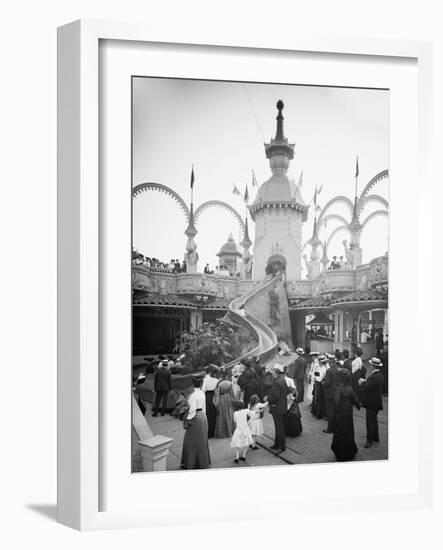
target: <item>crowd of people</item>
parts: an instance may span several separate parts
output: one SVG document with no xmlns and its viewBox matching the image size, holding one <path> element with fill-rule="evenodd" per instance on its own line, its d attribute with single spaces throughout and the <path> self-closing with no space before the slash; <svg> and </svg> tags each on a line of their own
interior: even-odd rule
<svg viewBox="0 0 443 550">
<path fill-rule="evenodd" d="M 362 359 L 362 349 L 356 348 L 354 359 L 350 358 L 349 350 L 336 350 L 334 354 L 319 354 L 315 352 L 310 353 L 312 360 L 308 376 L 308 397 L 311 401 L 311 412 L 318 419 L 327 419 L 327 427 L 322 431 L 333 434 L 333 439 L 331 447 L 338 461 L 352 460 L 358 452 L 354 437 L 353 412 L 355 406 L 358 410 L 363 406 L 366 410 L 366 443 L 364 447 L 368 448 L 379 442 L 378 421 L 378 412 L 383 409 L 382 396 L 387 387 L 382 372 L 383 364 L 379 357 L 373 357 L 368 362 L 369 369 L 365 368 Z"/>
<path fill-rule="evenodd" d="M 193 378 L 195 389 L 186 403 L 177 411 L 178 417 L 183 418 L 186 431 L 183 443 L 181 466 L 185 469 L 207 468 L 211 464 L 208 441 L 211 437 L 231 439 L 230 445 L 234 454 L 234 464 L 246 460 L 247 451 L 258 449 L 257 440 L 264 432 L 262 418 L 267 408 L 274 419 L 275 433 L 275 441 L 271 449 L 282 453 L 286 447 L 286 437 L 295 437 L 302 432 L 301 417 L 297 399 L 298 395 L 294 379 L 286 375 L 286 369 L 281 365 L 275 364 L 270 368 L 265 369 L 255 360 L 245 360 L 234 366 L 232 370 L 210 365 L 204 378 Z"/>
<path fill-rule="evenodd" d="M 328 270 L 345 269 L 349 267 L 347 262 L 344 260 L 344 256 L 340 256 L 339 259 L 337 256 L 333 256 L 333 258 L 328 267 Z"/>
<path fill-rule="evenodd" d="M 241 274 L 239 270 L 237 270 L 234 272 L 230 271 L 230 270 L 227 266 L 223 265 L 216 266 L 215 269 L 211 269 L 211 268 L 208 262 L 204 268 L 204 273 L 207 274 L 219 276 L 240 278 Z"/>
<path fill-rule="evenodd" d="M 145 256 L 142 254 L 137 252 L 133 252 L 133 264 L 143 266 L 149 269 L 170 273 L 187 273 L 187 267 L 185 259 L 181 262 L 177 259 L 171 259 L 168 261 L 161 261 L 158 259 Z"/>
<path fill-rule="evenodd" d="M 276 363 L 263 367 L 257 358 L 245 359 L 230 369 L 210 364 L 205 369 L 205 376 L 192 376 L 193 391 L 188 397 L 183 393 L 179 396 L 172 414 L 182 420 L 185 431 L 180 465 L 184 469 L 195 469 L 208 468 L 211 462 L 208 440 L 212 438 L 230 439 L 235 464 L 245 460 L 248 452 L 259 448 L 257 438 L 264 434 L 263 418 L 266 411 L 272 415 L 274 427 L 274 442 L 270 448 L 277 454 L 286 450 L 286 437 L 298 437 L 303 430 L 299 403 L 308 400 L 313 417 L 328 421 L 323 432 L 333 434 L 331 448 L 338 461 L 352 460 L 359 451 L 354 439 L 353 410 L 362 406 L 366 408 L 367 449 L 379 440 L 377 414 L 383 408 L 382 395 L 386 388 L 382 372 L 383 362 L 376 356 L 369 360 L 367 370 L 363 364 L 361 349 L 357 348 L 352 360 L 348 350 L 336 350 L 335 354 L 305 353 L 302 348 L 297 348 L 295 360 L 286 366 Z M 155 396 L 152 414 L 166 414 L 168 393 L 171 389 L 171 370 L 175 363 L 165 357 L 155 370 L 154 381 Z"/>
</svg>

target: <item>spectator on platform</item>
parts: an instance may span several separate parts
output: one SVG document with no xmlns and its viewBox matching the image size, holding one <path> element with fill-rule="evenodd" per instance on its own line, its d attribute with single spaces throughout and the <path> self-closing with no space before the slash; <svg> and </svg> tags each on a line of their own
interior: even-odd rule
<svg viewBox="0 0 443 550">
<path fill-rule="evenodd" d="M 204 273 L 206 274 L 210 274 L 210 272 L 209 263 L 207 263 L 204 268 Z"/>
<path fill-rule="evenodd" d="M 264 432 L 262 418 L 264 414 L 264 411 L 268 404 L 260 402 L 259 395 L 252 395 L 250 399 L 248 408 L 251 413 L 251 417 L 249 421 L 249 425 L 253 441 L 251 448 L 255 450 L 259 448 L 257 445 L 257 437 L 263 436 Z"/>
<path fill-rule="evenodd" d="M 183 442 L 181 461 L 181 465 L 182 469 L 207 469 L 211 463 L 208 442 L 208 424 L 206 414 L 206 400 L 205 395 L 200 386 L 202 382 L 201 378 L 193 377 L 192 382 L 193 382 L 194 390 L 189 397 L 188 402 L 189 410 L 184 422 L 185 434 Z"/>
<path fill-rule="evenodd" d="M 366 330 L 367 329 L 363 329 L 363 330 L 360 335 L 360 341 L 362 344 L 366 344 L 371 336 L 370 335 Z"/>
<path fill-rule="evenodd" d="M 231 444 L 231 448 L 235 448 L 236 454 L 234 461 L 237 464 L 240 460 L 245 461 L 248 448 L 253 444 L 253 439 L 249 425 L 249 421 L 252 417 L 252 413 L 249 408 L 244 407 L 243 401 L 233 401 L 233 407 L 234 411 L 233 415 L 233 419 L 235 426 L 235 430 L 232 437 Z"/>
<path fill-rule="evenodd" d="M 181 272 L 183 273 L 187 273 L 187 264 L 185 260 L 183 260 L 181 267 Z"/>
</svg>

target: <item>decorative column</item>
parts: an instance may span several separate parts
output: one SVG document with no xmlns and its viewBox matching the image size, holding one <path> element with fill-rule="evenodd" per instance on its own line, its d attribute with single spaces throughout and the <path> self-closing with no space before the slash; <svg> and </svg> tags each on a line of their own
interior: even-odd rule
<svg viewBox="0 0 443 550">
<path fill-rule="evenodd" d="M 318 237 L 317 221 L 317 217 L 315 215 L 313 229 L 313 234 L 311 238 L 308 242 L 311 246 L 310 260 L 307 264 L 308 270 L 308 279 L 314 279 L 319 275 L 321 270 L 320 255 L 319 247 L 323 245 Z"/>
<path fill-rule="evenodd" d="M 249 251 L 249 249 L 252 244 L 252 242 L 249 236 L 248 229 L 248 220 L 246 216 L 245 223 L 245 229 L 243 239 L 240 244 L 243 248 L 242 255 L 243 266 L 242 271 L 243 278 L 249 280 L 252 278 L 252 257 Z"/>
<path fill-rule="evenodd" d="M 197 246 L 194 240 L 195 237 L 198 232 L 195 226 L 194 220 L 193 205 L 191 201 L 189 221 L 187 229 L 185 230 L 185 234 L 188 238 L 186 248 L 185 258 L 186 262 L 187 269 L 187 273 L 196 273 L 198 260 Z"/>
<path fill-rule="evenodd" d="M 166 471 L 167 467 L 166 462 L 170 447 L 173 440 L 172 438 L 161 435 L 153 435 L 153 436 L 143 441 L 139 441 L 139 444 L 141 453 L 144 472 L 155 471 Z"/>
<path fill-rule="evenodd" d="M 322 253 L 322 257 L 320 261 L 322 266 L 322 271 L 327 271 L 329 263 L 329 259 L 327 255 L 327 249 L 326 242 L 325 240 L 322 246 L 323 251 Z"/>
</svg>

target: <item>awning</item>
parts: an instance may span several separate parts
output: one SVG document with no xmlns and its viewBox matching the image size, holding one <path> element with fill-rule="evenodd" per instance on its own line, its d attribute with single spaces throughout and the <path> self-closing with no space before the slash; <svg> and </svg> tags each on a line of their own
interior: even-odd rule
<svg viewBox="0 0 443 550">
<path fill-rule="evenodd" d="M 306 322 L 307 325 L 316 326 L 329 326 L 334 325 L 334 321 L 330 320 L 323 312 L 318 312 L 314 319 L 307 323 Z"/>
</svg>

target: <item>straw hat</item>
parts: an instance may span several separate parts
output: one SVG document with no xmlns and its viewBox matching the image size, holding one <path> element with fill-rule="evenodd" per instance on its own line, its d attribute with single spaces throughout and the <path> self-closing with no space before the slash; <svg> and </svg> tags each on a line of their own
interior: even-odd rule
<svg viewBox="0 0 443 550">
<path fill-rule="evenodd" d="M 383 364 L 380 359 L 376 357 L 372 357 L 369 361 L 369 363 L 373 365 L 375 367 L 379 367 L 383 366 Z"/>
</svg>

